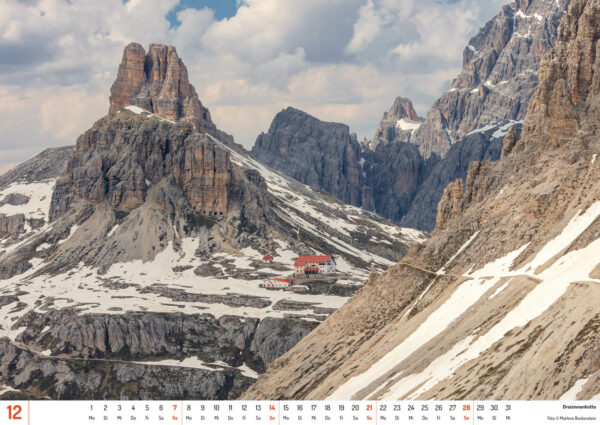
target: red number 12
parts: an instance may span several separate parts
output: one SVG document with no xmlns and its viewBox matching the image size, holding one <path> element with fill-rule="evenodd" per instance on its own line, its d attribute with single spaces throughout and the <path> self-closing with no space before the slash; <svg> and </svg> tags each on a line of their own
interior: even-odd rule
<svg viewBox="0 0 600 425">
<path fill-rule="evenodd" d="M 8 412 L 8 419 L 11 420 L 20 420 L 23 418 L 19 415 L 21 415 L 22 409 L 20 405 L 10 406 L 11 405 L 7 406 Z"/>
</svg>

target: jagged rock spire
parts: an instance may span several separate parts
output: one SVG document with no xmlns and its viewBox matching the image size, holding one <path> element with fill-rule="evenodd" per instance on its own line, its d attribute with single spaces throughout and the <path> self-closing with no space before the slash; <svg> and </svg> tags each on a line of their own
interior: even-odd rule
<svg viewBox="0 0 600 425">
<path fill-rule="evenodd" d="M 178 55 L 175 47 L 158 44 L 150 44 L 148 52 L 138 43 L 131 43 L 125 47 L 121 63 L 119 67 L 117 77 L 111 88 L 109 113 L 113 113 L 129 105 L 138 106 L 166 119 L 191 123 L 196 130 L 213 133 L 217 130 L 211 119 L 210 112 L 201 103 L 193 86 L 189 81 L 187 69 Z"/>
</svg>

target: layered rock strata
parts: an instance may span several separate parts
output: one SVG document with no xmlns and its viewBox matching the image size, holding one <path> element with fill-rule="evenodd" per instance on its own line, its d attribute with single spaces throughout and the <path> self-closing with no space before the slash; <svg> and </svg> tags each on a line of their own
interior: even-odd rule
<svg viewBox="0 0 600 425">
<path fill-rule="evenodd" d="M 116 78 L 111 88 L 109 113 L 115 113 L 131 105 L 136 106 L 171 121 L 191 123 L 195 130 L 208 133 L 233 145 L 233 138 L 217 129 L 211 118 L 209 110 L 203 106 L 193 86 L 189 81 L 187 68 L 178 55 L 175 47 L 158 44 L 151 44 L 147 53 L 139 43 L 131 43 L 125 47 Z"/>
<path fill-rule="evenodd" d="M 472 131 L 485 126 L 496 120 L 522 120 L 525 115 L 529 101 L 538 82 L 537 73 L 541 59 L 555 44 L 558 25 L 571 0 L 548 1 L 544 0 L 517 0 L 509 5 L 504 6 L 499 14 L 482 28 L 476 36 L 471 39 L 463 54 L 463 70 L 453 82 L 451 89 L 442 95 L 431 108 L 424 123 L 411 137 L 411 142 L 417 144 L 422 154 L 426 157 L 436 154 L 443 157 L 454 143 Z"/>
</svg>

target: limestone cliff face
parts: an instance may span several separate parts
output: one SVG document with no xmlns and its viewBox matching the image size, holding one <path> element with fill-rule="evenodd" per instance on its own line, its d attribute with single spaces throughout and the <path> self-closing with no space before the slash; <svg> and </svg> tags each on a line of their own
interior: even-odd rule
<svg viewBox="0 0 600 425">
<path fill-rule="evenodd" d="M 454 216 L 459 215 L 462 211 L 464 199 L 464 184 L 462 179 L 457 179 L 457 180 L 449 184 L 446 188 L 439 202 L 436 223 L 436 227 L 439 229 L 443 229 L 447 228 L 449 219 Z"/>
<path fill-rule="evenodd" d="M 0 239 L 7 237 L 17 236 L 19 234 L 24 232 L 25 221 L 25 217 L 23 214 L 19 214 L 8 216 L 5 214 L 0 214 Z"/>
<path fill-rule="evenodd" d="M 276 115 L 268 131 L 259 136 L 252 150 L 253 156 L 262 162 L 308 185 L 327 191 L 346 203 L 361 207 L 398 222 L 408 210 L 419 185 L 424 180 L 435 161 L 425 161 L 420 155 L 417 147 L 406 142 L 380 143 L 372 149 L 358 142 L 355 135 L 350 133 L 346 125 L 321 121 L 300 110 L 287 108 Z M 389 114 L 390 120 L 418 118 L 409 100 L 399 98 Z"/>
<path fill-rule="evenodd" d="M 559 145 L 582 133 L 596 132 L 599 126 L 597 117 L 600 110 L 600 76 L 598 70 L 600 66 L 600 45 L 598 41 L 600 33 L 600 18 L 598 2 L 592 1 L 585 2 L 577 1 L 571 6 L 571 12 L 562 23 L 558 34 L 559 44 L 549 55 L 540 68 L 540 83 L 536 90 L 529 113 L 524 125 L 524 137 L 534 137 L 551 145 Z"/>
<path fill-rule="evenodd" d="M 507 6 L 472 39 L 463 54 L 463 69 L 453 83 L 452 88 L 438 99 L 428 113 L 425 122 L 411 137 L 411 142 L 418 145 L 423 155 L 427 157 L 434 153 L 444 157 L 451 145 L 474 129 L 483 127 L 495 120 L 522 120 L 525 115 L 529 101 L 538 81 L 537 72 L 541 59 L 555 44 L 558 25 L 571 0 L 548 1 L 544 0 L 518 0 Z"/>
<path fill-rule="evenodd" d="M 228 191 L 232 166 L 227 152 L 216 147 L 206 136 L 193 132 L 191 126 L 176 126 L 157 120 L 149 120 L 124 110 L 120 114 L 102 119 L 78 139 L 75 153 L 68 165 L 66 176 L 56 188 L 70 187 L 74 196 L 92 203 L 108 202 L 115 209 L 129 212 L 143 204 L 150 186 L 168 176 L 174 176 L 176 184 L 185 194 L 190 208 L 208 215 L 222 215 L 227 212 Z M 56 218 L 64 194 L 58 190 L 53 200 L 51 219 Z"/>
<path fill-rule="evenodd" d="M 347 203 L 358 206 L 363 204 L 362 186 L 364 182 L 364 178 L 360 161 L 361 149 L 355 135 L 350 133 L 348 126 L 343 124 L 324 122 L 300 110 L 290 107 L 275 116 L 267 133 L 260 134 L 252 150 L 252 155 L 262 163 L 281 171 L 305 184 L 320 188 L 332 194 Z"/>
<path fill-rule="evenodd" d="M 232 178 L 231 177 L 232 166 L 228 152 L 218 148 L 205 141 L 195 141 L 190 143 L 186 143 L 185 148 L 176 155 L 172 172 L 177 182 L 183 190 L 192 208 L 204 214 L 221 216 L 227 212 L 228 200 L 228 193 Z"/>
<path fill-rule="evenodd" d="M 379 143 L 373 151 L 367 149 L 363 153 L 364 162 L 363 166 L 365 174 L 365 186 L 370 190 L 373 200 L 373 211 L 399 224 L 410 209 L 415 196 L 421 186 L 437 162 L 437 158 L 430 160 L 423 159 L 416 146 L 406 142 L 395 141 L 391 143 Z"/>
<path fill-rule="evenodd" d="M 130 105 L 137 106 L 168 120 L 191 123 L 195 130 L 206 132 L 233 144 L 233 138 L 218 130 L 212 121 L 209 110 L 202 105 L 193 86 L 189 81 L 187 68 L 179 57 L 175 47 L 158 44 L 150 44 L 147 54 L 142 46 L 137 43 L 131 43 L 125 47 L 121 63 L 119 67 L 116 79 L 111 88 L 109 113 L 114 113 Z"/>
<path fill-rule="evenodd" d="M 512 151 L 514 147 L 518 141 L 520 137 L 520 132 L 515 125 L 509 129 L 509 131 L 503 140 L 501 155 L 502 159 L 506 158 Z"/>
<path fill-rule="evenodd" d="M 144 70 L 146 55 L 144 48 L 140 45 L 136 43 L 132 43 L 125 47 L 121 64 L 119 65 L 117 77 L 111 88 L 110 103 L 109 112 L 116 112 L 131 104 L 133 98 L 137 95 L 147 78 Z"/>
<path fill-rule="evenodd" d="M 363 399 L 558 399 L 564 395 L 586 401 L 600 393 L 598 320 L 600 223 L 599 106 L 600 0 L 573 0 L 561 23 L 556 48 L 541 62 L 539 84 L 531 101 L 521 136 L 508 134 L 502 160 L 471 162 L 466 177 L 448 186 L 438 209 L 438 223 L 429 241 L 411 251 L 403 261 L 383 273 L 279 360 L 244 394 L 244 398 Z M 456 314 L 456 299 L 461 299 L 460 311 Z M 440 323 L 450 312 L 451 320 Z"/>
</svg>

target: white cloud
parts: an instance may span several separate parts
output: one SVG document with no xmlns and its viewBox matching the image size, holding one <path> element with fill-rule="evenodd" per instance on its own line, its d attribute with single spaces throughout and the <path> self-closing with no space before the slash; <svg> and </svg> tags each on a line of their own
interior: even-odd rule
<svg viewBox="0 0 600 425">
<path fill-rule="evenodd" d="M 40 132 L 42 136 L 49 136 L 55 139 L 69 140 L 73 140 L 83 131 L 91 126 L 95 120 L 103 116 L 106 112 L 106 108 L 105 104 L 106 96 L 104 93 L 90 93 L 81 87 L 54 87 L 43 91 L 40 96 L 44 98 L 41 102 L 40 107 Z M 91 121 L 89 117 L 95 117 Z"/>
<path fill-rule="evenodd" d="M 211 9 L 183 9 L 176 14 L 180 24 L 173 29 L 165 16 L 179 0 L 105 0 L 98 2 L 49 0 L 29 1 L 5 0 L 0 3 L 0 129 L 0 165 L 25 159 L 45 147 L 70 144 L 108 109 L 109 88 L 115 76 L 124 45 L 135 40 L 146 46 L 151 42 L 174 44 L 188 67 L 190 78 L 218 126 L 249 148 L 260 132 L 267 129 L 274 114 L 289 105 L 303 109 L 321 119 L 345 122 L 362 137 L 372 135 L 383 113 L 398 95 L 412 97 L 421 115 L 460 69 L 463 49 L 469 37 L 500 9 L 505 0 L 462 0 L 458 1 L 424 0 L 242 0 L 235 16 L 217 22 Z"/>
<path fill-rule="evenodd" d="M 361 7 L 358 21 L 355 23 L 353 36 L 350 42 L 346 47 L 346 51 L 350 53 L 356 53 L 365 49 L 376 37 L 380 33 L 383 22 L 379 14 L 376 13 L 374 4 L 372 0 L 368 0 L 367 4 Z"/>
</svg>

